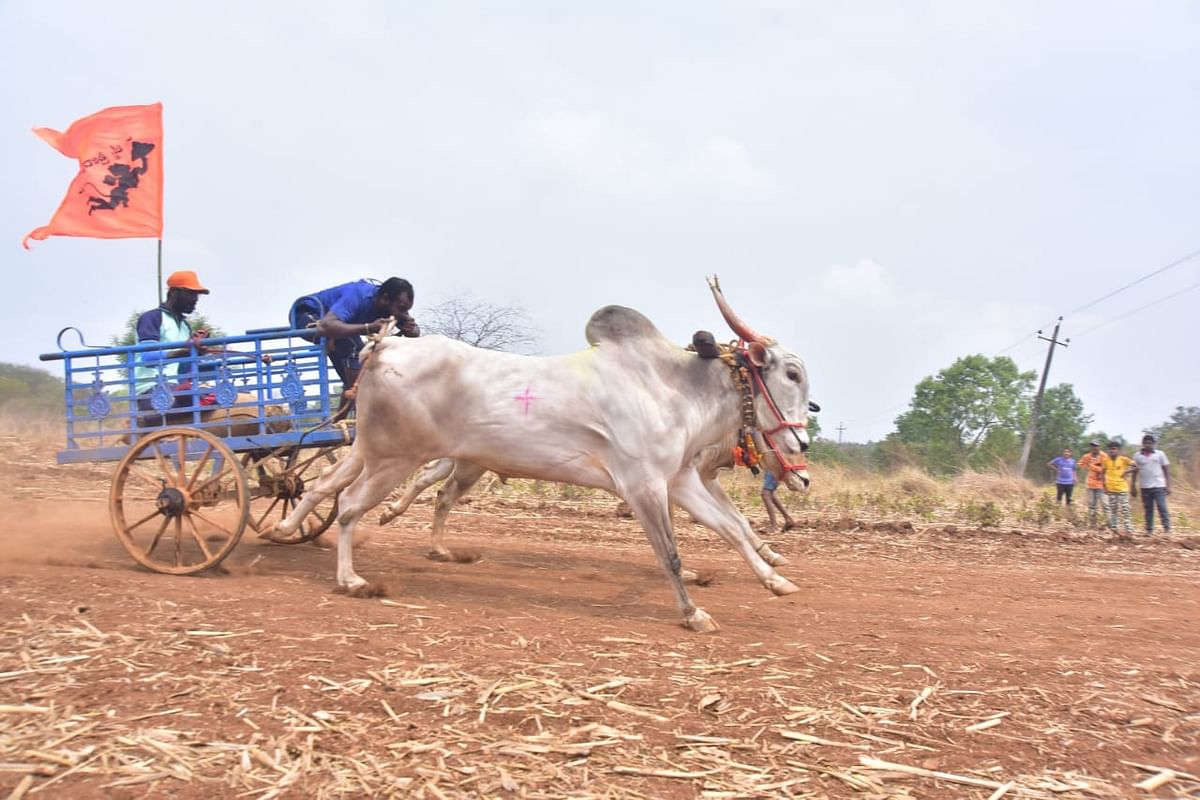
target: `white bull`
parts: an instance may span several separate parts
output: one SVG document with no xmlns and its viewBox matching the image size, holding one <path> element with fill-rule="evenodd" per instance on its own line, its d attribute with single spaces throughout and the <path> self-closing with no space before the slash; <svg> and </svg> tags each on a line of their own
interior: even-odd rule
<svg viewBox="0 0 1200 800">
<path fill-rule="evenodd" d="M 276 527 L 289 534 L 312 507 L 340 489 L 337 586 L 356 594 L 371 588 L 353 569 L 352 544 L 357 521 L 420 465 L 434 458 L 449 457 L 508 476 L 551 480 L 607 490 L 623 498 L 633 509 L 674 589 L 685 627 L 701 633 L 718 629 L 711 617 L 692 603 L 682 579 L 669 507 L 675 503 L 736 548 L 763 585 L 779 596 L 799 591 L 759 553 L 778 559 L 756 536 L 707 468 L 720 445 L 733 439 L 742 424 L 742 396 L 728 366 L 719 359 L 703 359 L 672 344 L 640 312 L 610 305 L 595 313 L 586 328 L 590 349 L 566 356 L 532 357 L 478 349 L 437 335 L 413 340 L 387 339 L 376 346 L 358 382 L 356 438 L 349 455 L 314 485 L 291 515 Z M 799 459 L 807 446 L 808 380 L 802 360 L 770 339 L 756 335 L 736 319 L 714 284 L 714 295 L 733 328 L 748 341 L 746 357 L 757 377 L 752 409 L 759 428 L 779 435 L 765 465 L 792 489 L 802 490 L 808 480 L 801 467 L 785 463 L 789 456 Z"/>
</svg>

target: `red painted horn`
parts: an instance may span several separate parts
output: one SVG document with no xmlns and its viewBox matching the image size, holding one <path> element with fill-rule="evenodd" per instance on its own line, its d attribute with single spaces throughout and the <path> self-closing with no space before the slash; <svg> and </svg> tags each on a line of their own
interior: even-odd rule
<svg viewBox="0 0 1200 800">
<path fill-rule="evenodd" d="M 720 311 L 726 322 L 737 335 L 747 342 L 757 342 L 764 345 L 773 343 L 772 339 L 757 333 L 746 324 L 731 308 L 722 293 L 717 276 L 711 276 L 707 281 Z"/>
</svg>

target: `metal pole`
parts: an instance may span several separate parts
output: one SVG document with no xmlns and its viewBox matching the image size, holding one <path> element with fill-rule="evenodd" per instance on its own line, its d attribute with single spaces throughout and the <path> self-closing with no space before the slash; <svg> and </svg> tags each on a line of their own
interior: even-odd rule
<svg viewBox="0 0 1200 800">
<path fill-rule="evenodd" d="M 161 307 L 163 301 L 162 286 L 163 282 L 162 277 L 162 241 L 160 237 L 157 242 L 157 285 L 158 303 Z"/>
<path fill-rule="evenodd" d="M 1057 339 L 1063 317 L 1059 316 L 1051 338 L 1047 339 L 1038 330 L 1039 338 L 1050 343 L 1029 422 L 1017 472 L 1021 476 L 1025 475 L 1028 462 L 1036 433 L 1037 420 L 1040 412 L 1041 404 L 1055 347 L 1060 346 L 1069 347 L 1069 339 L 1062 343 Z"/>
</svg>

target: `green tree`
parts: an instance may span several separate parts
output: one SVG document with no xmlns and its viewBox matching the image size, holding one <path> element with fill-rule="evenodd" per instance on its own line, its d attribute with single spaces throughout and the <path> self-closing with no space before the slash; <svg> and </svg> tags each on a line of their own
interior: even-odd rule
<svg viewBox="0 0 1200 800">
<path fill-rule="evenodd" d="M 1083 401 L 1077 397 L 1071 384 L 1060 384 L 1045 390 L 1038 418 L 1034 443 L 1029 462 L 1028 475 L 1048 478 L 1052 477 L 1044 465 L 1060 454 L 1064 448 L 1072 448 L 1076 458 L 1086 449 L 1087 439 L 1084 434 L 1093 417 L 1084 413 Z"/>
<path fill-rule="evenodd" d="M 1200 476 L 1200 407 L 1190 407 L 1178 406 L 1168 421 L 1159 426 L 1148 431 L 1156 437 L 1158 447 L 1164 451 L 1172 461 L 1173 469 L 1185 469 L 1193 480 Z"/>
<path fill-rule="evenodd" d="M 56 411 L 60 413 L 64 403 L 64 384 L 62 379 L 41 369 L 14 364 L 0 362 L 0 407 L 8 412 L 23 411 Z"/>
<path fill-rule="evenodd" d="M 121 332 L 111 337 L 110 342 L 113 346 L 129 346 L 137 343 L 137 322 L 143 311 L 132 311 L 129 316 Z M 221 337 L 227 335 L 222 329 L 212 324 L 204 314 L 193 313 L 188 315 L 187 320 L 192 331 L 208 330 L 211 337 Z"/>
<path fill-rule="evenodd" d="M 1029 414 L 1029 400 L 1035 377 L 1035 372 L 1021 372 L 1013 360 L 1003 356 L 989 359 L 981 354 L 958 358 L 952 365 L 921 381 L 916 387 L 909 410 L 896 419 L 896 441 L 929 472 L 948 474 L 968 467 L 983 468 L 1014 460 L 1019 455 L 1020 431 Z"/>
</svg>

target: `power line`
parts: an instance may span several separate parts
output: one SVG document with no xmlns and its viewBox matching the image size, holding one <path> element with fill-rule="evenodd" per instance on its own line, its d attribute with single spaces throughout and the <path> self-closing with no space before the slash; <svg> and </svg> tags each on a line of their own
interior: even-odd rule
<svg viewBox="0 0 1200 800">
<path fill-rule="evenodd" d="M 1088 334 L 1127 317 L 1176 297 L 1190 291 L 1200 288 L 1200 281 L 1180 290 L 1110 319 L 1076 334 L 1075 338 Z"/>
<path fill-rule="evenodd" d="M 1127 284 L 1073 310 L 1066 315 L 1068 317 L 1072 316 L 1097 304 L 1109 298 L 1167 270 L 1180 265 L 1200 255 L 1200 249 L 1198 249 Z"/>
</svg>

